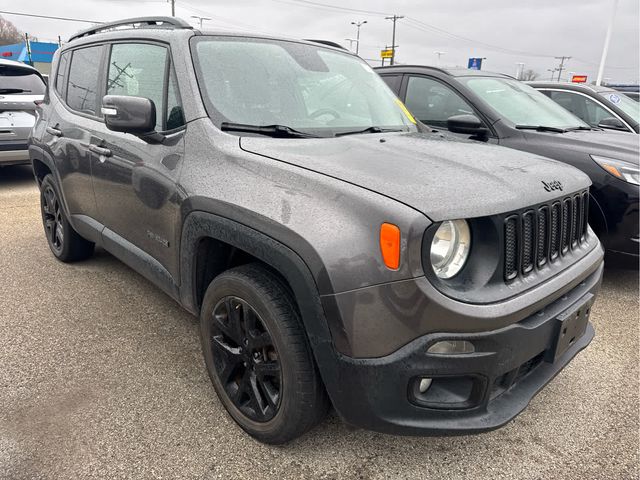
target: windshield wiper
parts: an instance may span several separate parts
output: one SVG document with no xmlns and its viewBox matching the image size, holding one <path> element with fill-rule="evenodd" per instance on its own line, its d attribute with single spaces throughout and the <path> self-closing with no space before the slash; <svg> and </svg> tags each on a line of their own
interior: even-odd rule
<svg viewBox="0 0 640 480">
<path fill-rule="evenodd" d="M 8 94 L 13 93 L 23 93 L 30 92 L 32 91 L 28 89 L 12 88 L 0 88 L 0 93 Z"/>
<path fill-rule="evenodd" d="M 265 135 L 278 138 L 318 138 L 320 136 L 299 131 L 287 126 L 275 124 L 273 125 L 256 125 L 226 122 L 222 122 L 220 129 L 226 131 L 253 133 Z"/>
<path fill-rule="evenodd" d="M 578 127 L 570 127 L 565 130 L 568 131 L 588 131 L 595 130 L 594 128 L 590 127 L 580 126 L 576 126 Z"/>
<path fill-rule="evenodd" d="M 538 126 L 532 125 L 516 125 L 515 128 L 517 129 L 530 130 L 534 130 L 542 132 L 548 132 L 565 133 L 569 130 L 566 129 L 555 127 L 539 125 Z"/>
<path fill-rule="evenodd" d="M 362 134 L 375 133 L 379 133 L 396 132 L 403 131 L 402 129 L 384 128 L 376 126 L 371 126 L 361 130 L 351 131 L 336 133 L 335 136 L 338 137 L 348 135 Z"/>
</svg>

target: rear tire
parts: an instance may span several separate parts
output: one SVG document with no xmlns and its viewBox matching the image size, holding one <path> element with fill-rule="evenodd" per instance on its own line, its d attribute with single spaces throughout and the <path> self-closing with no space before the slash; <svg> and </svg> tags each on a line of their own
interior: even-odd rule
<svg viewBox="0 0 640 480">
<path fill-rule="evenodd" d="M 79 235 L 73 228 L 66 217 L 61 201 L 61 197 L 52 175 L 49 174 L 44 177 L 40 187 L 40 193 L 41 213 L 46 237 L 49 246 L 54 256 L 59 260 L 63 262 L 72 262 L 86 259 L 92 255 L 94 250 L 94 243 L 88 241 Z"/>
<path fill-rule="evenodd" d="M 224 272 L 213 280 L 205 293 L 200 317 L 202 346 L 208 372 L 218 396 L 232 418 L 248 433 L 259 441 L 270 444 L 282 444 L 298 437 L 320 422 L 328 411 L 329 401 L 315 364 L 301 320 L 291 294 L 276 275 L 259 264 L 247 264 Z"/>
</svg>

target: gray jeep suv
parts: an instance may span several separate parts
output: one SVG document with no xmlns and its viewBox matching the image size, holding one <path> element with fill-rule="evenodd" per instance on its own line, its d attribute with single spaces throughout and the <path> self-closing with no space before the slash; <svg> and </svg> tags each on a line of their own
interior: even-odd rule
<svg viewBox="0 0 640 480">
<path fill-rule="evenodd" d="M 451 140 L 420 125 L 367 64 L 347 51 L 318 42 L 197 31 L 175 18 L 144 18 L 103 25 L 79 33 L 55 55 L 50 87 L 31 138 L 30 153 L 41 196 L 43 225 L 52 254 L 63 262 L 85 259 L 97 244 L 145 276 L 200 319 L 203 352 L 209 375 L 222 403 L 241 428 L 265 443 L 282 443 L 299 436 L 321 420 L 331 405 L 348 424 L 384 432 L 425 435 L 478 432 L 497 428 L 512 419 L 595 335 L 588 316 L 601 282 L 603 250 L 587 223 L 588 177 L 572 167 L 516 150 Z"/>
</svg>

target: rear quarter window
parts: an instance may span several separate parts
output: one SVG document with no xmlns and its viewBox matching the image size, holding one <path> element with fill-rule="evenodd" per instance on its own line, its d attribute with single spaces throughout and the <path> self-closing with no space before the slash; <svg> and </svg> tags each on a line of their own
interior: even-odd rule
<svg viewBox="0 0 640 480">
<path fill-rule="evenodd" d="M 98 77 L 102 55 L 102 46 L 93 46 L 73 51 L 69 73 L 67 92 L 67 105 L 74 110 L 91 115 L 96 115 L 99 83 Z"/>
</svg>

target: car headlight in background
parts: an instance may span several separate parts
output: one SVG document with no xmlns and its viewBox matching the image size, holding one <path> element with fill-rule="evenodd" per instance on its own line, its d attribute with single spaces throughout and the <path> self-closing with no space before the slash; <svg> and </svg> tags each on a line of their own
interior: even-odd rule
<svg viewBox="0 0 640 480">
<path fill-rule="evenodd" d="M 634 185 L 640 185 L 640 170 L 638 166 L 628 162 L 600 156 L 591 155 L 591 158 L 601 166 L 605 170 L 612 175 Z"/>
<path fill-rule="evenodd" d="M 439 278 L 445 279 L 449 279 L 455 276 L 463 267 L 467 259 L 469 253 L 471 240 L 470 230 L 468 224 L 465 220 L 452 220 L 442 222 L 435 234 L 431 243 L 430 258 L 433 270 Z"/>
</svg>

